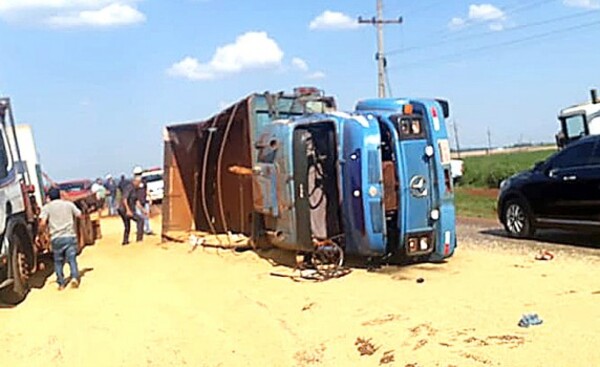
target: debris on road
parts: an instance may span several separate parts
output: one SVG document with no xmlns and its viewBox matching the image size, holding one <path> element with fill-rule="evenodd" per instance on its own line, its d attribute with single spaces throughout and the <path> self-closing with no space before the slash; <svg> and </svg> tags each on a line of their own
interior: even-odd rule
<svg viewBox="0 0 600 367">
<path fill-rule="evenodd" d="M 302 311 L 307 311 L 311 309 L 312 309 L 312 308 L 315 304 L 316 303 L 312 302 L 308 304 L 304 306 L 303 305 Z"/>
<path fill-rule="evenodd" d="M 553 260 L 555 256 L 551 252 L 543 250 L 542 251 L 541 250 L 537 256 L 536 254 L 535 260 L 540 261 L 549 261 Z"/>
<path fill-rule="evenodd" d="M 199 235 L 191 234 L 189 237 L 189 242 L 191 246 L 190 252 L 195 251 L 198 247 L 228 250 L 242 250 L 251 249 L 248 239 L 241 235 L 228 233 L 224 235 Z"/>
<path fill-rule="evenodd" d="M 371 342 L 372 338 L 367 339 L 358 337 L 354 343 L 356 347 L 357 345 L 357 349 L 361 356 L 365 356 L 366 355 L 370 356 L 376 353 L 379 348 L 381 347 L 377 347 Z"/>
<path fill-rule="evenodd" d="M 425 279 L 423 278 L 417 278 L 416 282 L 420 284 L 425 282 Z"/>
<path fill-rule="evenodd" d="M 391 363 L 395 361 L 394 350 L 390 350 L 385 352 L 384 353 L 380 360 L 379 364 L 382 365 Z"/>
<path fill-rule="evenodd" d="M 524 328 L 528 328 L 529 326 L 533 326 L 540 325 L 543 323 L 543 319 L 542 321 L 537 314 L 525 314 L 521 319 L 518 324 L 518 326 Z"/>
<path fill-rule="evenodd" d="M 288 278 L 296 282 L 298 282 L 306 280 L 316 282 L 322 282 L 343 277 L 351 273 L 353 270 L 346 268 L 340 268 L 333 271 L 322 271 L 318 269 L 295 269 L 293 273 L 289 274 L 279 273 L 275 272 L 271 272 L 270 275 L 275 277 Z"/>
</svg>

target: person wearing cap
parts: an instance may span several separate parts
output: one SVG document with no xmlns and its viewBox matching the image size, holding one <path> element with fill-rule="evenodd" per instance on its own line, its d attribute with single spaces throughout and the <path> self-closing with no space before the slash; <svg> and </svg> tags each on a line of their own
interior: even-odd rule
<svg viewBox="0 0 600 367">
<path fill-rule="evenodd" d="M 138 213 L 138 208 L 143 210 L 142 203 L 138 200 L 137 190 L 142 184 L 141 174 L 139 175 L 136 174 L 131 181 L 123 185 L 123 192 L 119 207 L 118 212 L 122 219 L 124 224 L 124 232 L 122 244 L 124 246 L 129 244 L 129 238 L 131 227 L 131 221 L 133 220 L 136 224 L 136 242 L 140 242 L 143 240 L 144 232 L 144 222 L 142 217 Z"/>
<path fill-rule="evenodd" d="M 80 218 L 82 213 L 72 202 L 61 199 L 60 190 L 54 187 L 49 190 L 48 194 L 50 202 L 43 206 L 40 215 L 42 227 L 48 227 L 50 236 L 55 268 L 59 290 L 63 290 L 67 283 L 64 276 L 63 269 L 66 261 L 70 267 L 71 284 L 76 289 L 80 283 L 80 275 L 76 258 L 78 250 L 77 245 L 76 218 Z"/>
<path fill-rule="evenodd" d="M 114 216 L 116 213 L 117 186 L 115 181 L 109 173 L 106 177 L 105 183 L 104 185 L 107 191 L 107 200 L 108 206 L 109 216 Z"/>
</svg>

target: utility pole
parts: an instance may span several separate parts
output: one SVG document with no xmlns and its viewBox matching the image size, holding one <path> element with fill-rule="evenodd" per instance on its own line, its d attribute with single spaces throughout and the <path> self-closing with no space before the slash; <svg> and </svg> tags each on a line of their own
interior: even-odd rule
<svg viewBox="0 0 600 367">
<path fill-rule="evenodd" d="M 455 142 L 457 153 L 459 160 L 461 157 L 461 151 L 460 147 L 459 140 L 458 123 L 456 118 L 454 118 L 453 121 L 453 126 Z"/>
<path fill-rule="evenodd" d="M 384 25 L 389 24 L 403 24 L 403 19 L 401 16 L 397 19 L 385 20 L 383 17 L 383 0 L 377 0 L 377 17 L 373 17 L 372 19 L 364 19 L 360 16 L 358 20 L 359 24 L 371 24 L 377 26 L 377 45 L 378 49 L 376 57 L 378 64 L 378 94 L 379 98 L 386 98 L 386 72 L 387 62 L 384 49 Z"/>
<path fill-rule="evenodd" d="M 491 131 L 489 127 L 488 127 L 487 131 L 488 145 L 488 155 L 491 154 L 492 146 Z"/>
</svg>

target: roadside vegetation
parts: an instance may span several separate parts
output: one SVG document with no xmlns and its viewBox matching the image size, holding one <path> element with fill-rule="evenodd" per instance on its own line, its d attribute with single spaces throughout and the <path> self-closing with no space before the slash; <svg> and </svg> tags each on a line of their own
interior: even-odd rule
<svg viewBox="0 0 600 367">
<path fill-rule="evenodd" d="M 458 215 L 464 217 L 487 218 L 492 219 L 496 218 L 496 202 L 499 185 L 505 179 L 519 172 L 532 168 L 536 162 L 543 161 L 555 152 L 553 150 L 543 150 L 545 151 L 523 152 L 463 158 L 465 170 L 461 184 L 456 189 L 456 205 Z"/>
</svg>

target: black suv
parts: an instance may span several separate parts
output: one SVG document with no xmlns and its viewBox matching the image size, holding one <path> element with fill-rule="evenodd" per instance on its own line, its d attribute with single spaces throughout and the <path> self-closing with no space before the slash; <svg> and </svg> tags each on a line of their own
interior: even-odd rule
<svg viewBox="0 0 600 367">
<path fill-rule="evenodd" d="M 589 136 L 573 143 L 563 150 L 556 153 L 545 161 L 537 163 L 533 169 L 517 174 L 502 182 L 498 201 L 498 215 L 506 230 L 514 237 L 532 237 L 538 228 L 550 228 L 574 230 L 600 230 L 600 136 Z"/>
</svg>

